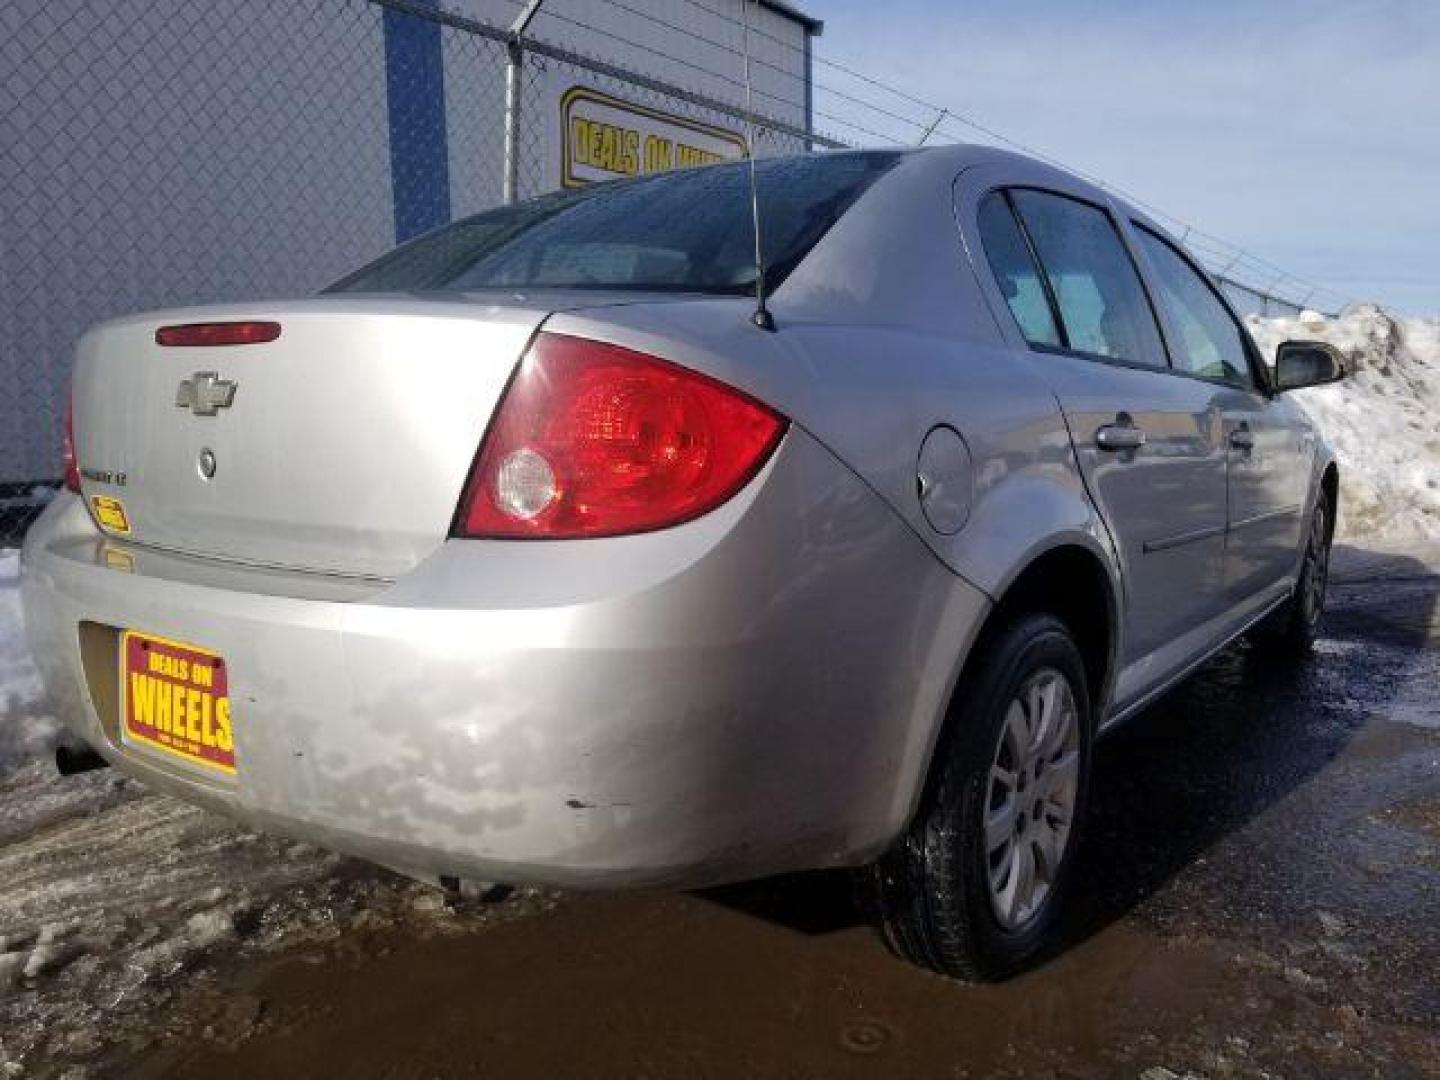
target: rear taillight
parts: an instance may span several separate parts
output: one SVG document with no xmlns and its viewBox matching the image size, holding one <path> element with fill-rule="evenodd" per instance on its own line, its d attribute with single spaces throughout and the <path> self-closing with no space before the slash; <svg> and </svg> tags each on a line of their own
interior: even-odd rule
<svg viewBox="0 0 1440 1080">
<path fill-rule="evenodd" d="M 561 539 L 635 533 L 673 526 L 708 512 L 729 499 L 758 472 L 785 433 L 785 419 L 757 401 L 721 383 L 659 359 L 613 345 L 554 334 L 539 334 L 521 365 L 484 440 L 458 515 L 456 534 L 473 537 Z"/>
<path fill-rule="evenodd" d="M 238 321 L 183 324 L 163 327 L 156 330 L 155 341 L 160 346 L 219 346 L 264 343 L 274 341 L 281 335 L 280 323 L 268 321 Z"/>
<path fill-rule="evenodd" d="M 80 489 L 80 477 L 75 449 L 73 414 L 73 388 L 67 392 L 64 439 L 62 452 L 64 471 L 63 485 L 66 489 L 78 493 Z"/>
</svg>

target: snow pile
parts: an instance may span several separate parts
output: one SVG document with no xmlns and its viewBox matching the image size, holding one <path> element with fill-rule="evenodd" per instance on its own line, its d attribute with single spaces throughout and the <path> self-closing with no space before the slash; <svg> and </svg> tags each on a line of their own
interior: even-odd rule
<svg viewBox="0 0 1440 1080">
<path fill-rule="evenodd" d="M 58 731 L 57 724 L 45 713 L 42 685 L 30 657 L 24 636 L 20 612 L 18 580 L 19 570 L 18 551 L 0 549 L 0 776 L 27 760 L 53 748 Z"/>
<path fill-rule="evenodd" d="M 1284 340 L 1322 340 L 1337 346 L 1344 355 L 1349 377 L 1338 384 L 1296 392 L 1294 398 L 1314 421 L 1336 454 L 1341 470 L 1339 534 L 1347 539 L 1400 541 L 1418 538 L 1440 539 L 1440 318 L 1393 318 L 1374 305 L 1359 305 L 1332 319 L 1307 311 L 1296 319 L 1250 317 L 1249 327 L 1271 364 L 1276 346 Z"/>
</svg>

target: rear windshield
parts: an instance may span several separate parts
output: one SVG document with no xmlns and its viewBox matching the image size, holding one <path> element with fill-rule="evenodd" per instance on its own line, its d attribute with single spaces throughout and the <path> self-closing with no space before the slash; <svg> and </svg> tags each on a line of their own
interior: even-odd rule
<svg viewBox="0 0 1440 1080">
<path fill-rule="evenodd" d="M 453 291 L 542 287 L 667 290 L 729 294 L 754 290 L 755 274 L 747 164 L 730 163 L 555 193 L 474 215 L 408 243 L 330 287 L 326 292 Z M 768 289 L 777 286 L 870 184 L 897 162 L 898 153 L 848 152 L 758 160 L 756 166 Z"/>
</svg>

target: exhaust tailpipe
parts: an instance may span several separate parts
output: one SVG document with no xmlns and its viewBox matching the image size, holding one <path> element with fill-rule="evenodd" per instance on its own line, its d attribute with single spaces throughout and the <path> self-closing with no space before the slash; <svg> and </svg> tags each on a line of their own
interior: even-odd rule
<svg viewBox="0 0 1440 1080">
<path fill-rule="evenodd" d="M 99 754 L 89 748 L 77 749 L 61 746 L 55 750 L 55 765 L 60 776 L 67 777 L 109 767 L 109 762 Z"/>
</svg>

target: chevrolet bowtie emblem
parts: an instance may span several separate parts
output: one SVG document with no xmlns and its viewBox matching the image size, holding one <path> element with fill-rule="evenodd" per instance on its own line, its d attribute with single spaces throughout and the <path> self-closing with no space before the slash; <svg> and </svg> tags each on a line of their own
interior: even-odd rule
<svg viewBox="0 0 1440 1080">
<path fill-rule="evenodd" d="M 216 416 L 220 408 L 229 408 L 233 402 L 237 388 L 237 382 L 219 379 L 217 372 L 197 372 L 193 377 L 183 380 L 178 387 L 175 403 L 177 407 L 188 408 L 197 416 Z"/>
</svg>

